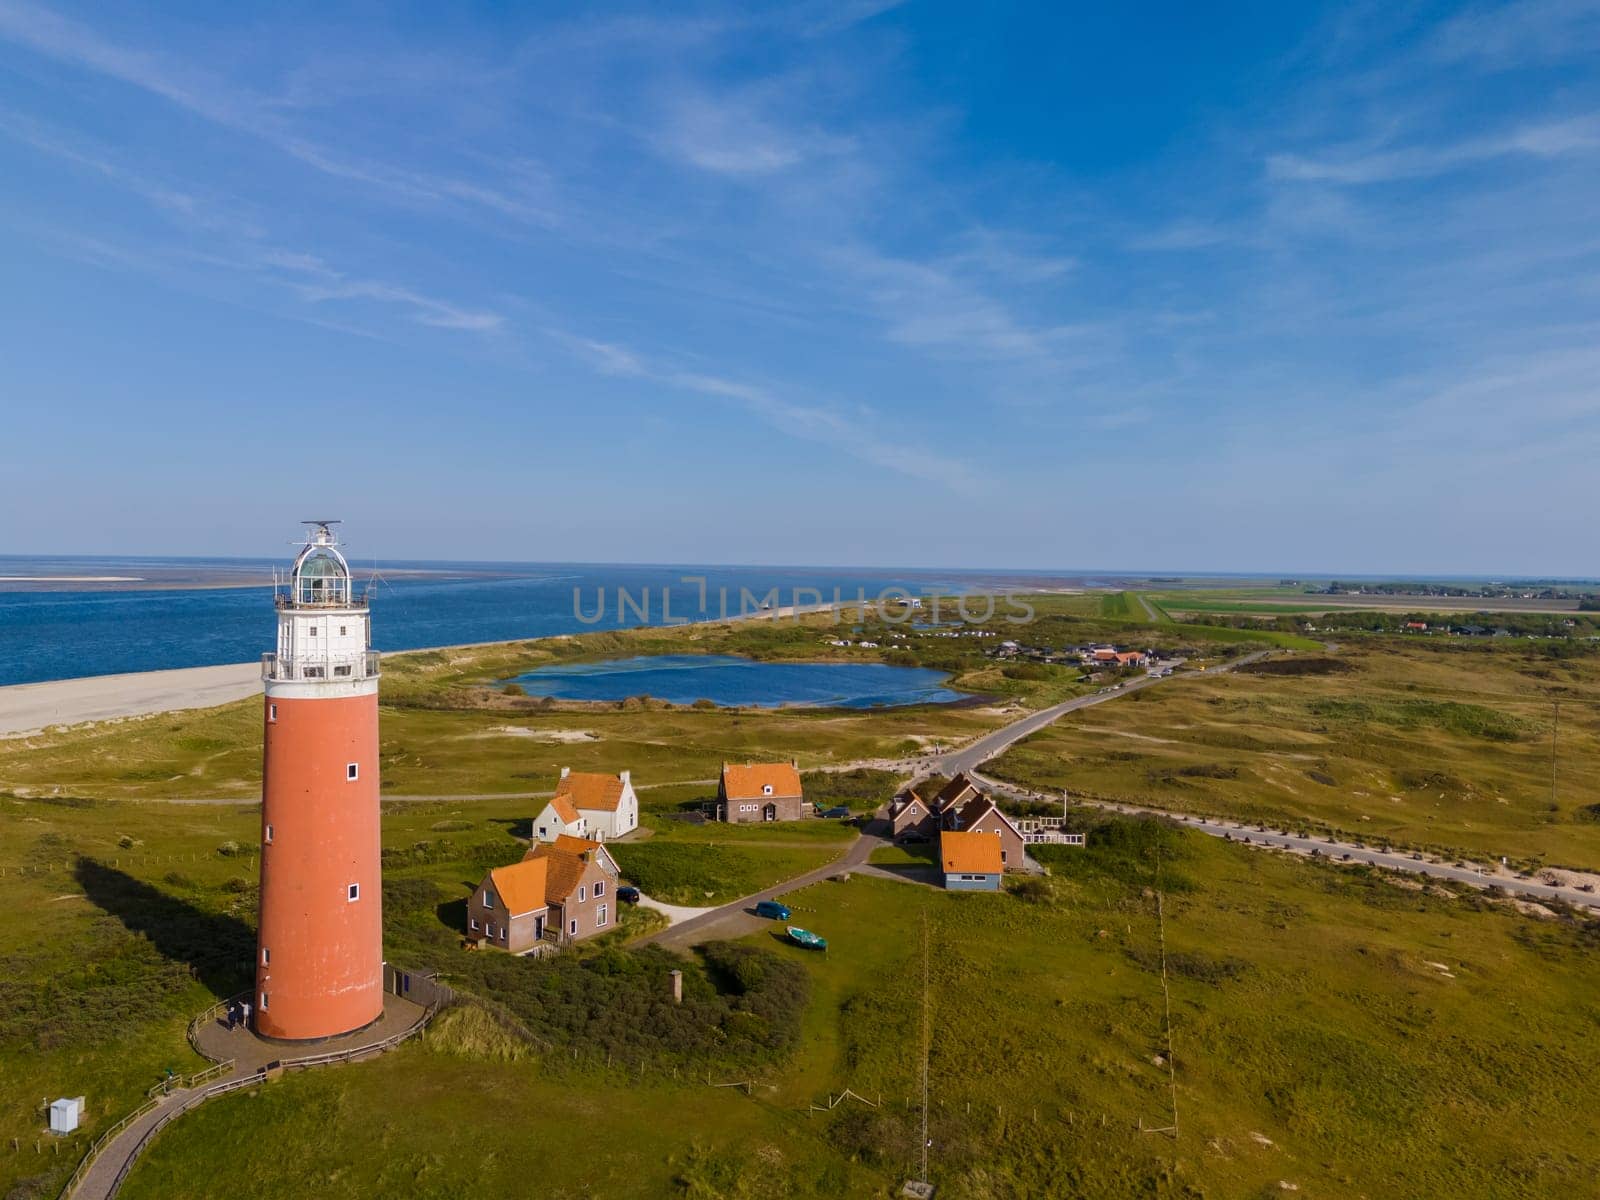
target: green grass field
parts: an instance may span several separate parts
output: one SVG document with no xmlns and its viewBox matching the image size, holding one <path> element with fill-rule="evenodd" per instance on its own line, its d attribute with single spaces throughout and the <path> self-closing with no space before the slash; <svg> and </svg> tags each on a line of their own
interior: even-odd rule
<svg viewBox="0 0 1600 1200">
<path fill-rule="evenodd" d="M 1600 656 L 1550 658 L 1535 642 L 1488 646 L 1391 638 L 1348 645 L 1337 654 L 1286 660 L 1290 667 L 1319 673 L 1193 676 L 1069 718 L 1017 745 L 988 768 L 999 778 L 1101 798 L 1242 819 L 1307 822 L 1373 838 L 1555 865 L 1600 867 L 1600 827 L 1590 807 L 1600 793 L 1600 708 L 1590 701 L 1600 680 Z M 1556 798 L 1551 797 L 1552 698 L 1562 697 Z"/>
<path fill-rule="evenodd" d="M 1148 826 L 1105 826 L 1087 852 L 1058 852 L 1054 880 L 1023 895 L 957 895 L 869 878 L 817 885 L 797 897 L 831 945 L 825 957 L 783 947 L 766 931 L 750 939 L 804 965 L 813 983 L 798 1053 L 758 1075 L 753 1096 L 682 1077 L 564 1068 L 553 1062 L 474 1062 L 423 1044 L 365 1066 L 297 1077 L 214 1104 L 166 1131 L 130 1181 L 128 1197 L 200 1197 L 224 1170 L 243 1198 L 276 1196 L 309 1185 L 318 1196 L 515 1194 L 519 1179 L 539 1178 L 546 1196 L 890 1196 L 914 1165 L 918 1137 L 924 920 L 931 949 L 931 1174 L 946 1197 L 1281 1195 L 1465 1195 L 1494 1198 L 1581 1195 L 1600 1167 L 1600 1119 L 1588 1101 L 1600 1014 L 1589 984 L 1595 934 L 1369 874 L 1258 853 L 1174 831 L 1164 836 L 1159 865 Z M 1163 889 L 1179 1136 L 1139 1132 L 1171 1124 L 1155 889 Z M 807 1113 L 846 1086 L 875 1103 Z"/>
</svg>

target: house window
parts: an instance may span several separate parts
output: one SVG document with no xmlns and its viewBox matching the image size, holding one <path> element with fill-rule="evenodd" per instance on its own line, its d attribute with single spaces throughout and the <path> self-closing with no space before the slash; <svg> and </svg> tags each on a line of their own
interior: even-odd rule
<svg viewBox="0 0 1600 1200">
<path fill-rule="evenodd" d="M 496 938 L 495 926 L 491 921 L 490 923 L 486 923 L 485 930 L 487 936 L 491 939 Z"/>
<path fill-rule="evenodd" d="M 594 896 L 598 899 L 605 894 L 605 881 L 597 881 L 594 885 L 593 892 Z"/>
<path fill-rule="evenodd" d="M 277 708 L 276 704 L 269 704 L 268 713 L 268 719 L 269 723 L 275 723 L 277 719 Z"/>
<path fill-rule="evenodd" d="M 264 834 L 264 840 L 265 844 L 272 844 L 274 837 L 274 827 L 270 824 L 266 824 Z"/>
<path fill-rule="evenodd" d="M 574 919 L 570 921 L 569 930 L 570 935 L 576 936 L 578 929 L 578 922 Z"/>
<path fill-rule="evenodd" d="M 261 951 L 261 966 L 270 966 L 270 952 L 267 947 L 263 947 Z"/>
<path fill-rule="evenodd" d="M 475 931 L 479 929 L 479 921 L 475 917 L 469 919 L 469 929 Z"/>
<path fill-rule="evenodd" d="M 494 905 L 494 896 L 492 892 L 485 888 L 482 900 L 483 905 L 487 908 L 492 908 Z"/>
<path fill-rule="evenodd" d="M 769 796 L 773 794 L 773 789 L 772 785 L 768 784 L 762 786 L 762 794 L 765 796 Z"/>
<path fill-rule="evenodd" d="M 578 892 L 578 899 L 580 903 L 586 901 L 587 897 L 587 887 L 580 885 Z"/>
<path fill-rule="evenodd" d="M 347 781 L 357 781 L 359 774 L 359 767 L 358 763 L 353 762 L 347 764 Z"/>
<path fill-rule="evenodd" d="M 359 883 L 350 883 L 347 888 L 347 901 L 354 902 L 359 899 Z"/>
<path fill-rule="evenodd" d="M 607 924 L 608 918 L 608 905 L 602 904 L 598 906 L 597 923 L 597 927 L 603 927 Z"/>
</svg>

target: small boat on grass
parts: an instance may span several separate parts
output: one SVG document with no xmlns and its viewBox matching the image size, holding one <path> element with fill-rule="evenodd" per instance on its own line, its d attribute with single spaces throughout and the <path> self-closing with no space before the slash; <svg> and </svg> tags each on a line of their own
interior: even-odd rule
<svg viewBox="0 0 1600 1200">
<path fill-rule="evenodd" d="M 788 926 L 786 930 L 788 937 L 794 944 L 806 949 L 826 951 L 827 947 L 827 941 L 815 933 L 798 927 Z"/>
</svg>

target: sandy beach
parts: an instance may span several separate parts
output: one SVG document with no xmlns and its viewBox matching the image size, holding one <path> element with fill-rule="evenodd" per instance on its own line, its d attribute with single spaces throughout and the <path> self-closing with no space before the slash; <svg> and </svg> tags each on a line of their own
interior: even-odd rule
<svg viewBox="0 0 1600 1200">
<path fill-rule="evenodd" d="M 261 687 L 260 662 L 256 662 L 71 679 L 0 687 L 0 737 L 14 737 L 36 732 L 51 726 L 62 726 L 183 709 L 214 707 L 258 693 Z"/>
</svg>

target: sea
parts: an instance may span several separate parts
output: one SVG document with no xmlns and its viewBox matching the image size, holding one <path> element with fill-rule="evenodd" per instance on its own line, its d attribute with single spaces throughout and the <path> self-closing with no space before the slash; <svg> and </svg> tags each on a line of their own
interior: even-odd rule
<svg viewBox="0 0 1600 1200">
<path fill-rule="evenodd" d="M 714 618 L 799 604 L 846 602 L 897 591 L 915 596 L 1050 586 L 1077 581 L 1045 574 L 761 566 L 448 563 L 418 561 L 362 565 L 354 574 L 371 601 L 374 648 L 389 651 L 507 640 Z M 0 685 L 250 661 L 273 647 L 275 636 L 271 573 L 282 562 L 248 559 L 63 557 L 0 556 Z"/>
</svg>

